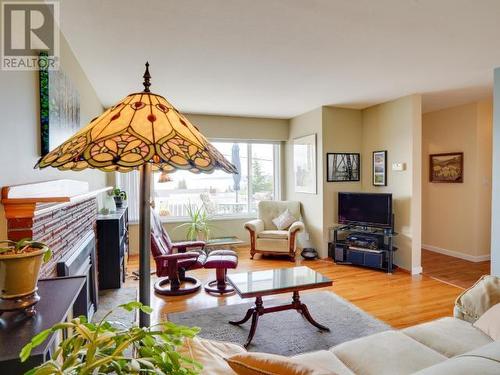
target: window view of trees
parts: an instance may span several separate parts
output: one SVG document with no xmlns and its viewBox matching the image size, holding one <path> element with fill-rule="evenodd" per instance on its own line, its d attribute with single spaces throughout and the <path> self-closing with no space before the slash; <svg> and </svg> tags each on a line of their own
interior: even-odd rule
<svg viewBox="0 0 500 375">
<path fill-rule="evenodd" d="M 275 156 L 280 146 L 276 144 L 269 144 L 221 142 L 213 142 L 214 146 L 218 148 L 228 160 L 232 162 L 240 172 L 237 176 L 218 171 L 211 174 L 195 174 L 185 171 L 177 171 L 171 174 L 166 178 L 159 173 L 154 174 L 154 183 L 155 206 L 161 217 L 174 218 L 186 217 L 189 207 L 203 207 L 210 216 L 229 216 L 253 214 L 256 210 L 259 201 L 263 200 L 274 199 L 276 194 L 275 183 L 275 176 L 279 174 L 279 166 Z"/>
</svg>

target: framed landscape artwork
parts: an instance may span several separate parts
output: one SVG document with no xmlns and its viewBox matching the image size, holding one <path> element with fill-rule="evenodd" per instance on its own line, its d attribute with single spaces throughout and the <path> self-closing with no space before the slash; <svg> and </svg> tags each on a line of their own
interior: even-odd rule
<svg viewBox="0 0 500 375">
<path fill-rule="evenodd" d="M 327 153 L 327 182 L 341 182 L 360 181 L 360 153 Z"/>
<path fill-rule="evenodd" d="M 437 183 L 463 183 L 463 174 L 464 156 L 463 152 L 457 152 L 453 153 L 433 154 L 429 155 L 430 159 L 430 182 Z"/>
<path fill-rule="evenodd" d="M 387 151 L 373 151 L 373 186 L 387 186 Z"/>
<path fill-rule="evenodd" d="M 295 192 L 303 193 L 316 194 L 317 185 L 316 164 L 316 134 L 313 134 L 293 139 L 293 156 Z"/>
<path fill-rule="evenodd" d="M 71 80 L 61 69 L 57 70 L 53 70 L 42 67 L 39 71 L 40 113 L 41 155 L 43 156 L 63 142 L 76 132 L 80 127 L 80 98 L 79 93 Z M 42 60 L 47 58 L 47 52 L 40 52 L 40 66 L 48 67 L 48 63 L 43 64 Z"/>
</svg>

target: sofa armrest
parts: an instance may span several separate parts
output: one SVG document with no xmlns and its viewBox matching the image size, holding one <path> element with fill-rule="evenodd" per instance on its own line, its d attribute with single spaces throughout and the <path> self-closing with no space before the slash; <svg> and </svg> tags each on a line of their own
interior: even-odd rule
<svg viewBox="0 0 500 375">
<path fill-rule="evenodd" d="M 245 223 L 245 229 L 249 230 L 250 232 L 254 232 L 256 235 L 264 230 L 264 224 L 263 220 L 259 219 L 255 219 Z"/>
<path fill-rule="evenodd" d="M 288 230 L 289 234 L 295 233 L 299 233 L 304 231 L 305 229 L 305 227 L 303 223 L 299 221 L 296 221 L 290 226 Z"/>
</svg>

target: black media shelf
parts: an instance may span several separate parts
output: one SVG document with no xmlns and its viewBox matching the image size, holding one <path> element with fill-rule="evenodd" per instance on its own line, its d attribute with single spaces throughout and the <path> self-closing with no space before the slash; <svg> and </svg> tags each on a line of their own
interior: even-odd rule
<svg viewBox="0 0 500 375">
<path fill-rule="evenodd" d="M 393 240 L 397 233 L 390 229 L 374 227 L 362 227 L 351 225 L 341 225 L 333 227 L 333 241 L 329 243 L 329 255 L 336 264 L 355 265 L 363 266 L 383 270 L 391 274 L 393 270 L 394 253 L 398 249 L 393 245 Z M 362 236 L 366 235 L 377 240 L 377 246 L 366 247 L 364 246 L 354 246 L 345 240 L 350 234 Z"/>
</svg>

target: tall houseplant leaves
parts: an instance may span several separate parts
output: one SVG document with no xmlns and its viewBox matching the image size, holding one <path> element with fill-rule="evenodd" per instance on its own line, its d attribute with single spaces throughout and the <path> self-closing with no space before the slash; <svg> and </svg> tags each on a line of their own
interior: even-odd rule
<svg viewBox="0 0 500 375">
<path fill-rule="evenodd" d="M 29 357 L 32 350 L 46 340 L 52 334 L 66 329 L 73 334 L 61 342 L 50 360 L 27 372 L 28 375 L 70 375 L 119 374 L 146 374 L 193 375 L 198 374 L 201 369 L 201 365 L 177 352 L 176 348 L 183 344 L 184 338 L 192 338 L 198 333 L 199 329 L 179 326 L 169 322 L 164 322 L 148 327 L 141 328 L 137 326 L 126 328 L 117 327 L 105 319 L 113 312 L 109 311 L 99 323 L 89 323 L 83 315 L 68 322 L 57 324 L 51 328 L 37 334 L 21 351 L 20 358 L 24 363 Z M 152 308 L 135 301 L 118 306 L 128 311 L 140 310 L 146 313 L 151 313 Z"/>
<path fill-rule="evenodd" d="M 186 209 L 189 219 L 189 221 L 178 226 L 174 229 L 187 228 L 186 235 L 186 240 L 193 240 L 200 239 L 200 235 L 207 241 L 210 237 L 213 227 L 211 223 L 211 218 L 203 206 L 194 206 L 190 204 L 186 204 Z"/>
</svg>

